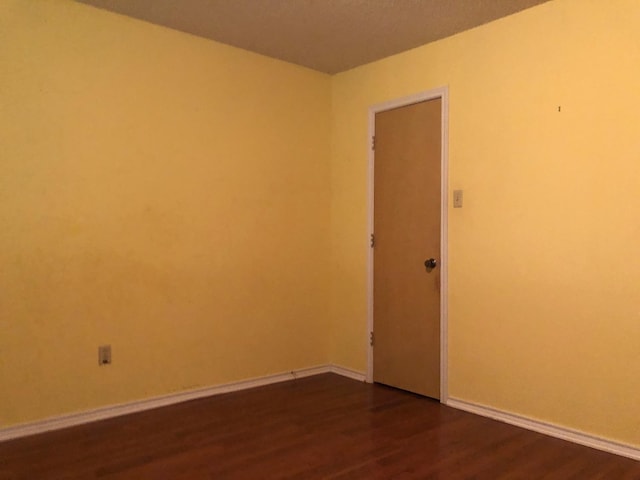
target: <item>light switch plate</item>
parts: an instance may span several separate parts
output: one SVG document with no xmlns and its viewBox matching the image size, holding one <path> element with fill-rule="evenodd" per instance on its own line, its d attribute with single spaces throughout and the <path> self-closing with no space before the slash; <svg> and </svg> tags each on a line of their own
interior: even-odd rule
<svg viewBox="0 0 640 480">
<path fill-rule="evenodd" d="M 463 190 L 454 190 L 453 193 L 453 207 L 456 208 L 462 208 L 463 204 Z"/>
</svg>

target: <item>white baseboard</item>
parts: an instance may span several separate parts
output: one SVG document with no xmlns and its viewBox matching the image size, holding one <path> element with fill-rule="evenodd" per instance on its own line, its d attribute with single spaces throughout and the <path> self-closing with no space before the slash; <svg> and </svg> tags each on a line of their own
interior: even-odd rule
<svg viewBox="0 0 640 480">
<path fill-rule="evenodd" d="M 330 367 L 330 371 L 333 373 L 356 380 L 361 382 L 365 382 L 366 376 L 364 373 L 346 368 L 341 366 L 332 364 Z"/>
<path fill-rule="evenodd" d="M 453 398 L 450 398 L 445 405 L 458 409 L 520 427 L 526 429 L 571 442 L 636 460 L 640 460 L 640 449 L 627 445 L 615 442 L 579 431 L 517 415 L 496 409 L 476 404 Z"/>
<path fill-rule="evenodd" d="M 334 373 L 357 380 L 364 381 L 364 374 L 335 365 L 329 364 L 255 378 L 209 387 L 180 392 L 142 400 L 104 407 L 76 413 L 48 418 L 43 420 L 0 429 L 0 442 L 18 438 L 70 427 L 115 417 L 157 408 L 196 399 L 238 391 L 325 373 Z"/>
</svg>

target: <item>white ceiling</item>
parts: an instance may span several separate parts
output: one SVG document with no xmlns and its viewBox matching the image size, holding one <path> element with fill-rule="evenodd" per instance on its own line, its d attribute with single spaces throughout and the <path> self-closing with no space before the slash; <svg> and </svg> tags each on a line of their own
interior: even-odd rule
<svg viewBox="0 0 640 480">
<path fill-rule="evenodd" d="M 326 73 L 333 74 L 437 40 L 545 2 L 550 0 L 179 0 L 76 0 L 81 2 L 143 20 L 311 68 Z"/>
</svg>

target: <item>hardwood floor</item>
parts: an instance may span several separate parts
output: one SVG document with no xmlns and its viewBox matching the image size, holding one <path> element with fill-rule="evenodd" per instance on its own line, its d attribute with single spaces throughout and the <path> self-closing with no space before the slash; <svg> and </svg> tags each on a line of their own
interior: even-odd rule
<svg viewBox="0 0 640 480">
<path fill-rule="evenodd" d="M 0 443 L 0 480 L 97 479 L 115 480 L 276 479 L 640 479 L 640 462 L 583 447 L 446 407 L 434 401 L 383 386 L 363 384 L 331 373 L 250 390 L 213 397 L 31 437 Z"/>
</svg>

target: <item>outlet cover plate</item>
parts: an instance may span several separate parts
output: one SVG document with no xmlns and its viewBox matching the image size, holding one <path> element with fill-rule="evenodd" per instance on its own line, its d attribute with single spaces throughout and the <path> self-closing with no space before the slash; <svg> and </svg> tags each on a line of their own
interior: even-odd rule
<svg viewBox="0 0 640 480">
<path fill-rule="evenodd" d="M 108 365 L 112 363 L 111 346 L 109 345 L 103 345 L 98 347 L 99 364 L 100 366 L 104 365 Z"/>
</svg>

